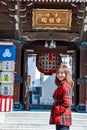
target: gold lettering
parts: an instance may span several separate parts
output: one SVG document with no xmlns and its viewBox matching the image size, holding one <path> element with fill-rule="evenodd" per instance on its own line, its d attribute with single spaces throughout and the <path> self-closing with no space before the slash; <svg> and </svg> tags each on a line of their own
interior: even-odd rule
<svg viewBox="0 0 87 130">
<path fill-rule="evenodd" d="M 46 17 L 49 17 L 51 15 L 48 13 L 46 13 Z"/>
<path fill-rule="evenodd" d="M 49 23 L 54 23 L 54 18 L 49 18 Z"/>
<path fill-rule="evenodd" d="M 58 13 L 55 13 L 55 17 L 58 17 Z"/>
<path fill-rule="evenodd" d="M 60 23 L 61 19 L 62 18 L 57 18 L 56 21 L 58 23 Z"/>
<path fill-rule="evenodd" d="M 44 16 L 41 20 L 41 23 L 47 23 L 47 20 Z"/>
</svg>

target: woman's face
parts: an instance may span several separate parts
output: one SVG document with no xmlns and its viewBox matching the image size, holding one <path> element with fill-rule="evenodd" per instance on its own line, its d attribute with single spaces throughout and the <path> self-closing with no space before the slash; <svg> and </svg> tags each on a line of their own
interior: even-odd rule
<svg viewBox="0 0 87 130">
<path fill-rule="evenodd" d="M 64 80 L 66 75 L 65 74 L 63 70 L 59 69 L 58 74 L 57 72 L 57 77 L 60 81 Z"/>
</svg>

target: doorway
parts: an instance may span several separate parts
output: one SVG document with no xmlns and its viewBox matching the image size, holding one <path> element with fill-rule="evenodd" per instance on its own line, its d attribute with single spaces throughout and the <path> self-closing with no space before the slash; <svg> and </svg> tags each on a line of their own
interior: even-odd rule
<svg viewBox="0 0 87 130">
<path fill-rule="evenodd" d="M 27 59 L 27 76 L 30 76 L 30 83 L 28 91 L 29 91 L 29 95 L 28 99 L 30 104 L 32 104 L 30 105 L 37 108 L 41 107 L 39 108 L 45 108 L 40 106 L 44 106 L 48 108 L 50 107 L 47 107 L 52 105 L 53 98 L 52 100 L 52 97 L 53 92 L 56 88 L 56 87 L 54 83 L 55 77 L 55 73 L 53 74 L 46 74 L 39 72 L 36 66 L 36 58 L 37 54 L 30 54 L 29 52 Z M 66 54 L 60 54 L 62 62 L 61 64 L 66 64 L 69 68 L 73 78 L 75 82 L 75 85 L 73 87 L 73 105 L 76 105 L 76 98 L 79 98 L 75 96 L 78 95 L 76 89 L 77 91 L 76 76 L 76 62 L 74 62 L 75 60 L 75 53 L 77 52 L 73 51 L 72 53 L 70 52 Z"/>
</svg>

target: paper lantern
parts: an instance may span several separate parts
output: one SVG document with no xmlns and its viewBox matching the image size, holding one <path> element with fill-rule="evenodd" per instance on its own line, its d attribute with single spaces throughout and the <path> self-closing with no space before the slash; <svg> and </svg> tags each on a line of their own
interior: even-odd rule
<svg viewBox="0 0 87 130">
<path fill-rule="evenodd" d="M 14 88 L 13 84 L 8 84 L 4 83 L 6 84 L 0 84 L 0 95 L 3 96 L 13 96 L 13 86 Z"/>
<path fill-rule="evenodd" d="M 2 61 L 2 71 L 14 71 L 15 69 L 15 62 L 13 61 Z"/>
<path fill-rule="evenodd" d="M 0 75 L 0 82 L 3 83 L 14 83 L 14 73 L 12 72 L 1 72 Z"/>
<path fill-rule="evenodd" d="M 51 53 L 39 53 L 41 54 L 37 54 L 36 59 L 36 65 L 38 70 L 42 73 L 47 74 L 51 74 L 55 73 L 57 68 L 60 63 L 61 65 L 61 56 L 60 58 L 59 54 Z"/>
</svg>

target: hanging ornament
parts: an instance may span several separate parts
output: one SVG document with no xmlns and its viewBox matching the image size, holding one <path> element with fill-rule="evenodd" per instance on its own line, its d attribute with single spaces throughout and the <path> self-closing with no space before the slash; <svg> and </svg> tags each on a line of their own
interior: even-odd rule
<svg viewBox="0 0 87 130">
<path fill-rule="evenodd" d="M 61 64 L 61 58 L 59 54 L 51 53 L 39 53 L 41 54 L 37 54 L 36 59 L 36 66 L 38 70 L 42 73 L 47 74 L 51 74 L 55 73 L 58 66 L 59 65 Z"/>
</svg>

